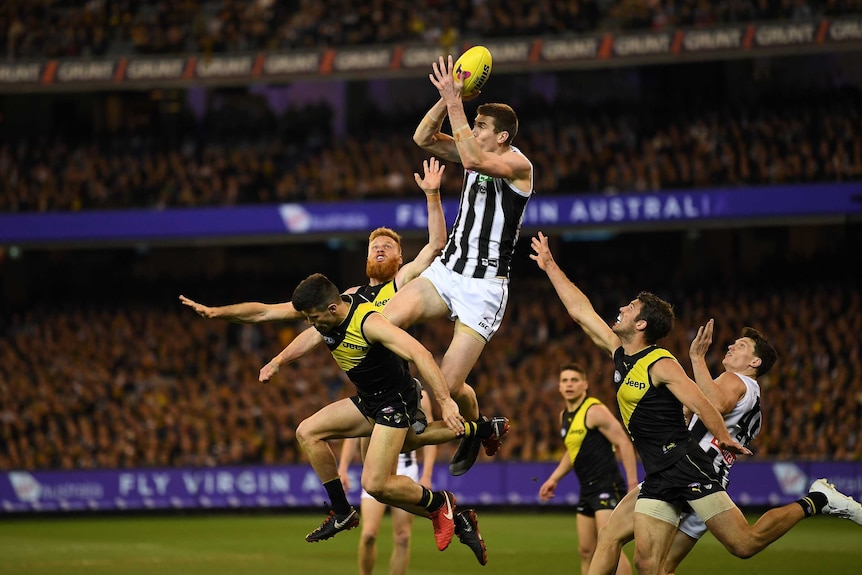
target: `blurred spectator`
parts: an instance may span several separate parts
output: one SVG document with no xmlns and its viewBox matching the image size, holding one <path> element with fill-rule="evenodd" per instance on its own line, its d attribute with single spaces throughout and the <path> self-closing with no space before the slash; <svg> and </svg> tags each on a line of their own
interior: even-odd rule
<svg viewBox="0 0 862 575">
<path fill-rule="evenodd" d="M 544 0 L 528 3 L 517 0 L 459 0 L 455 2 L 384 0 L 369 3 L 355 0 L 9 0 L 0 7 L 0 46 L 7 59 L 19 58 L 196 52 L 210 53 L 425 41 L 450 46 L 460 37 L 509 37 L 566 34 L 604 29 L 659 29 L 671 26 L 708 26 L 718 23 L 760 20 L 803 19 L 858 13 L 862 8 L 862 0 L 833 0 L 825 3 L 800 0 L 773 2 L 750 0 Z"/>
<path fill-rule="evenodd" d="M 216 107 L 198 123 L 187 118 L 178 141 L 172 146 L 156 128 L 130 114 L 126 127 L 99 143 L 83 144 L 71 135 L 61 143 L 29 141 L 0 145 L 0 211 L 15 212 L 117 208 L 226 205 L 302 201 L 326 201 L 394 197 L 412 193 L 409 177 L 426 157 L 410 138 L 420 111 L 387 117 L 383 111 L 368 111 L 351 130 L 362 137 L 332 137 L 332 110 L 324 104 L 287 109 L 279 118 L 264 104 Z M 537 166 L 535 188 L 544 194 L 588 192 L 613 194 L 671 189 L 850 181 L 862 178 L 862 99 L 858 91 L 849 90 L 756 107 L 702 111 L 696 114 L 656 110 L 651 115 L 609 112 L 559 100 L 552 105 L 529 98 L 518 107 L 527 111 L 516 144 L 527 152 Z M 460 187 L 461 170 L 446 171 L 443 189 L 452 192 Z"/>
<path fill-rule="evenodd" d="M 294 333 L 292 325 L 241 325 L 196 321 L 183 309 L 165 311 L 149 306 L 72 308 L 62 310 L 35 309 L 14 315 L 0 336 L 0 469 L 37 469 L 303 462 L 293 437 L 297 423 L 320 407 L 353 391 L 324 349 L 283 370 L 269 386 L 257 383 L 258 370 Z M 862 459 L 862 365 L 857 338 L 862 328 L 862 296 L 852 280 L 828 285 L 801 283 L 766 294 L 738 289 L 687 290 L 671 297 L 680 320 L 665 344 L 690 372 L 686 350 L 699 324 L 715 317 L 717 338 L 708 357 L 713 370 L 742 326 L 751 325 L 763 330 L 777 346 L 781 358 L 769 376 L 762 378 L 764 427 L 754 446 L 757 457 L 850 460 Z M 508 414 L 514 427 L 497 457 L 502 460 L 558 460 L 561 448 L 553 414 L 558 411 L 555 377 L 559 364 L 574 359 L 586 367 L 592 384 L 591 393 L 613 408 L 612 361 L 598 352 L 563 311 L 547 281 L 536 279 L 512 291 L 511 312 L 498 336 L 491 341 L 471 377 L 486 412 Z M 627 283 L 582 283 L 602 315 L 611 314 Z M 451 322 L 421 325 L 416 336 L 435 353 L 442 353 L 451 335 Z M 454 446 L 445 446 L 439 458 L 447 461 Z"/>
</svg>

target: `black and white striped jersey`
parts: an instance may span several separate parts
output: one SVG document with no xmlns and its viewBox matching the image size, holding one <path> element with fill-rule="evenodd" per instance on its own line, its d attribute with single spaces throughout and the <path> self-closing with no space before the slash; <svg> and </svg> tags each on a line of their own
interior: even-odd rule
<svg viewBox="0 0 862 575">
<path fill-rule="evenodd" d="M 514 246 L 517 241 L 527 202 L 532 194 L 532 179 L 529 192 L 520 191 L 509 180 L 489 176 L 465 169 L 464 181 L 457 218 L 441 256 L 441 262 L 448 268 L 464 276 L 478 278 L 508 277 Z M 524 155 L 517 148 L 512 147 L 512 151 Z"/>
</svg>

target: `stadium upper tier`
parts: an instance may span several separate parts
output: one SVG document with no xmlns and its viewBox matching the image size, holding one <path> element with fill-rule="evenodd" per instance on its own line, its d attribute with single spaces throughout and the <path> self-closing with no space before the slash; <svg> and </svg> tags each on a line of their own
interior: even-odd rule
<svg viewBox="0 0 862 575">
<path fill-rule="evenodd" d="M 641 29 L 662 29 L 673 26 L 708 26 L 721 23 L 763 20 L 803 20 L 820 17 L 852 14 L 862 12 L 862 0 L 795 1 L 717 0 L 541 0 L 529 3 L 518 0 L 453 1 L 423 0 L 416 2 L 397 0 L 358 1 L 354 0 L 133 0 L 10 0 L 0 5 L 0 52 L 7 59 L 48 57 L 199 52 L 214 53 L 255 50 L 279 50 L 327 46 L 367 45 L 376 43 L 435 42 L 448 47 L 461 38 L 480 38 L 560 35 L 598 30 Z"/>
<path fill-rule="evenodd" d="M 266 106 L 223 108 L 196 120 L 191 113 L 166 135 L 164 126 L 128 114 L 117 131 L 85 137 L 67 126 L 57 130 L 66 135 L 48 140 L 25 139 L 0 145 L 0 212 L 72 211 L 106 208 L 122 209 L 185 206 L 222 206 L 279 202 L 352 200 L 369 198 L 414 197 L 418 194 L 412 176 L 428 156 L 412 142 L 412 131 L 424 111 L 397 114 L 375 111 L 350 128 L 352 136 L 336 138 L 331 125 L 334 112 L 324 104 L 289 109 L 278 115 Z M 838 182 L 862 179 L 862 99 L 856 90 L 830 92 L 792 102 L 776 101 L 753 107 L 643 113 L 613 112 L 558 100 L 552 105 L 529 97 L 515 106 L 521 111 L 521 130 L 515 141 L 535 162 L 535 188 L 540 194 L 617 193 L 791 183 Z M 445 172 L 444 193 L 455 196 L 461 185 L 462 170 L 455 166 Z"/>
</svg>

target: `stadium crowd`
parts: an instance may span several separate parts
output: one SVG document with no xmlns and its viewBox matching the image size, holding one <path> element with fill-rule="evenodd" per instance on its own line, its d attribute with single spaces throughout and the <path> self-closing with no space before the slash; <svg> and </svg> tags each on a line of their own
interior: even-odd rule
<svg viewBox="0 0 862 575">
<path fill-rule="evenodd" d="M 410 138 L 420 112 L 384 116 L 385 112 L 371 113 L 344 138 L 334 138 L 331 127 L 332 112 L 325 103 L 288 109 L 278 118 L 266 106 L 253 110 L 238 108 L 213 111 L 196 125 L 182 127 L 173 147 L 156 126 L 133 125 L 89 143 L 72 136 L 59 141 L 23 140 L 0 145 L 0 212 L 73 211 L 85 209 L 205 206 L 300 201 L 324 201 L 395 197 L 413 194 L 411 175 L 426 157 Z M 693 188 L 848 181 L 862 179 L 862 96 L 854 89 L 826 93 L 802 100 L 736 109 L 706 109 L 688 114 L 678 111 L 643 113 L 605 111 L 559 100 L 552 106 L 532 95 L 520 103 L 522 130 L 515 143 L 529 154 L 536 166 L 536 187 L 542 194 L 591 192 L 607 194 Z M 460 187 L 461 170 L 446 171 L 443 192 L 454 194 Z"/>
<path fill-rule="evenodd" d="M 358 2 L 351 0 L 173 0 L 11 0 L 0 6 L 0 49 L 7 60 L 18 58 L 96 56 L 136 53 L 222 52 L 266 49 L 270 50 L 420 41 L 452 46 L 460 38 L 547 35 L 610 29 L 660 29 L 670 26 L 706 26 L 718 23 L 786 19 L 806 19 L 859 12 L 862 7 L 860 0 L 784 0 L 767 2 L 754 0 L 546 0 L 527 3 L 516 0 L 477 0 L 405 2 L 401 0 Z"/>
<path fill-rule="evenodd" d="M 258 371 L 302 326 L 290 324 L 240 325 L 199 318 L 178 304 L 175 310 L 151 306 L 69 306 L 58 309 L 36 307 L 11 315 L 0 336 L 0 469 L 104 468 L 150 466 L 203 466 L 250 463 L 292 463 L 303 461 L 294 436 L 298 422 L 327 403 L 353 392 L 325 348 L 282 370 L 268 386 L 257 382 Z M 717 287 L 680 291 L 667 297 L 677 305 L 678 325 L 664 345 L 676 354 L 689 372 L 688 345 L 699 324 L 714 316 L 717 337 L 707 358 L 715 374 L 725 349 L 745 324 L 757 327 L 770 337 L 781 354 L 776 368 L 762 380 L 764 427 L 754 446 L 756 457 L 849 460 L 862 459 L 862 361 L 857 336 L 862 330 L 862 297 L 853 279 L 830 283 L 802 282 L 770 290 Z M 509 315 L 470 376 L 484 413 L 507 414 L 513 428 L 497 457 L 506 460 L 555 460 L 561 456 L 557 415 L 562 406 L 557 389 L 557 366 L 572 359 L 586 366 L 594 394 L 616 411 L 611 381 L 613 367 L 572 323 L 546 280 L 527 278 L 514 281 Z M 581 282 L 604 317 L 614 317 L 617 304 L 635 295 L 623 277 Z M 415 335 L 432 350 L 441 354 L 452 334 L 450 322 L 422 325 Z M 438 458 L 448 461 L 453 446 L 444 446 Z"/>
</svg>

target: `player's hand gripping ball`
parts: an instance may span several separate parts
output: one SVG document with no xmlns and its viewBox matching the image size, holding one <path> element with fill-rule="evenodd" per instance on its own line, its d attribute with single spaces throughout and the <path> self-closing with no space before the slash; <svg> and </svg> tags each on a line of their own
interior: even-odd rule
<svg viewBox="0 0 862 575">
<path fill-rule="evenodd" d="M 453 75 L 457 81 L 459 78 L 463 83 L 461 94 L 468 97 L 477 94 L 482 88 L 487 81 L 490 75 L 492 66 L 492 58 L 488 49 L 483 46 L 474 46 L 462 54 L 454 64 Z"/>
</svg>

